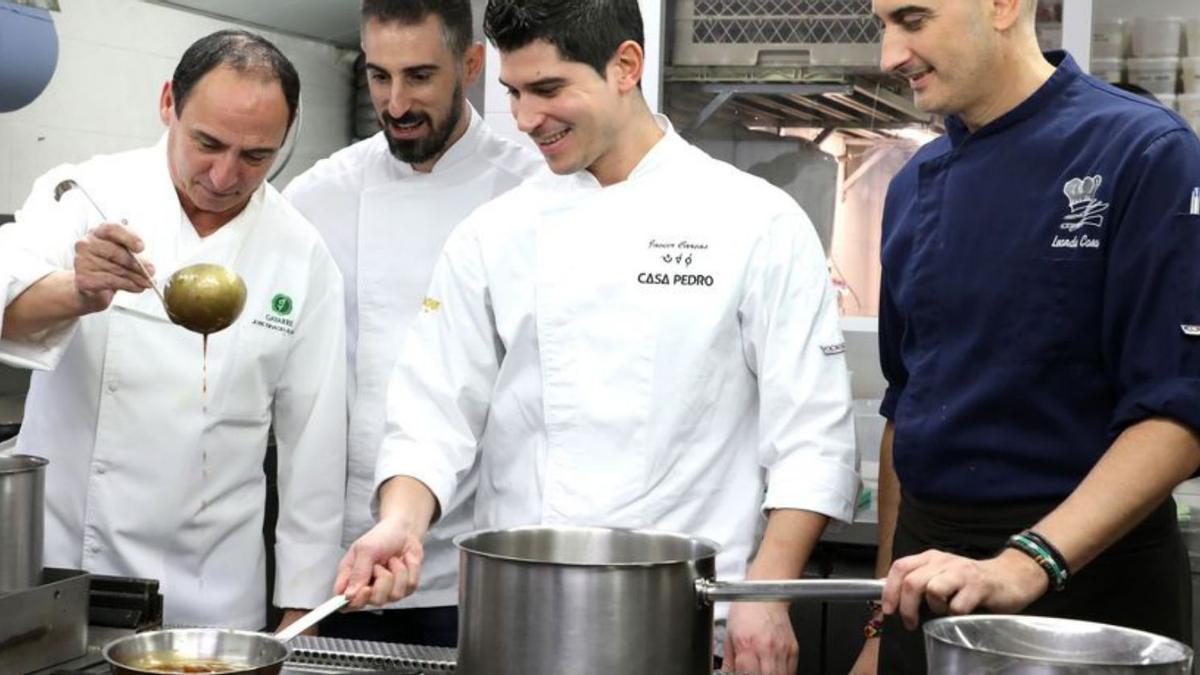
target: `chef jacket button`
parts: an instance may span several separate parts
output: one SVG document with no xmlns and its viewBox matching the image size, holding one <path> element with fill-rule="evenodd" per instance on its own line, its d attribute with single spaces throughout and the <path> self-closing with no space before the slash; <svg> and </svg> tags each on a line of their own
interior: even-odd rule
<svg viewBox="0 0 1200 675">
<path fill-rule="evenodd" d="M 105 464 L 97 462 L 95 466 L 95 473 L 99 475 L 103 475 L 107 472 L 107 468 Z"/>
<path fill-rule="evenodd" d="M 118 386 L 115 382 L 110 381 L 107 385 L 107 390 L 111 393 L 117 392 Z"/>
<path fill-rule="evenodd" d="M 89 550 L 91 554 L 96 555 L 100 553 L 100 546 L 95 544 L 94 544 L 90 546 Z"/>
</svg>

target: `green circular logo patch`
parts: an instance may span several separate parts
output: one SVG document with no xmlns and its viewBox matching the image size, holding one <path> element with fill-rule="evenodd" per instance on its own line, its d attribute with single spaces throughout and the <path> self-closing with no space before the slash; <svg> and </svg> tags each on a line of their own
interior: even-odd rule
<svg viewBox="0 0 1200 675">
<path fill-rule="evenodd" d="M 271 307 L 274 312 L 281 316 L 287 316 L 293 311 L 293 301 L 287 294 L 279 293 L 274 296 L 271 301 Z"/>
</svg>

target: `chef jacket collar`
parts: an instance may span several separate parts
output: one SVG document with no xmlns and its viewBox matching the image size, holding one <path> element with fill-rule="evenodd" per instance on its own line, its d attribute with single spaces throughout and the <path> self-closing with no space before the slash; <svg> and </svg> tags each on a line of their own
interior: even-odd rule
<svg viewBox="0 0 1200 675">
<path fill-rule="evenodd" d="M 650 149 L 635 166 L 625 181 L 618 183 L 613 186 L 635 179 L 653 171 L 666 162 L 678 151 L 688 146 L 687 142 L 675 131 L 667 116 L 655 113 L 653 117 L 656 124 L 664 135 Z M 604 188 L 589 170 L 581 170 L 572 175 L 576 186 L 594 189 Z"/>
<path fill-rule="evenodd" d="M 1039 113 L 1053 109 L 1052 100 L 1063 92 L 1082 73 L 1074 60 L 1066 51 L 1052 51 L 1045 54 L 1047 60 L 1057 68 L 1050 78 L 1036 91 L 1013 109 L 979 129 L 973 135 L 963 121 L 956 116 L 945 117 L 945 126 L 952 146 L 956 148 L 972 138 L 982 138 L 1002 131 L 1028 119 Z"/>
<path fill-rule="evenodd" d="M 468 161 L 478 161 L 476 154 L 484 138 L 482 119 L 472 105 L 466 102 L 468 117 L 468 126 L 462 137 L 448 147 L 432 168 L 430 174 L 435 175 L 447 172 Z M 386 165 L 390 180 L 396 180 L 423 174 L 414 170 L 411 164 L 396 159 L 388 148 Z M 386 149 L 387 139 L 382 135 L 386 133 L 382 129 L 379 133 Z"/>
</svg>

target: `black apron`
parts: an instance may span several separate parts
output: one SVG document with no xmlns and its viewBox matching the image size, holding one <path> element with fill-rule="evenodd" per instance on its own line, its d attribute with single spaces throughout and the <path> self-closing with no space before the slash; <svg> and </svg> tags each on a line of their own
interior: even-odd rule
<svg viewBox="0 0 1200 675">
<path fill-rule="evenodd" d="M 1167 499 L 1131 532 L 1070 578 L 1063 592 L 1050 590 L 1021 613 L 1025 614 L 1092 621 L 1147 631 L 1191 645 L 1191 582 L 1188 555 L 1178 528 L 1174 499 Z M 916 500 L 902 493 L 893 548 L 893 560 L 934 549 L 975 559 L 991 558 L 999 552 L 1010 536 L 1030 527 L 1056 507 L 1059 502 L 986 505 L 938 504 Z M 923 630 L 906 631 L 897 614 L 884 619 L 878 675 L 925 675 L 926 667 Z M 936 618 L 923 603 L 921 622 Z"/>
</svg>

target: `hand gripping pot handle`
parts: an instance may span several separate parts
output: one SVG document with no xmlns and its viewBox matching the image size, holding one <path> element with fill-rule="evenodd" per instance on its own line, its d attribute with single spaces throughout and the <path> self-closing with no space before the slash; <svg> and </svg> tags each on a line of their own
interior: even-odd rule
<svg viewBox="0 0 1200 675">
<path fill-rule="evenodd" d="M 880 601 L 884 585 L 884 580 L 866 579 L 820 579 L 777 581 L 742 581 L 736 582 L 716 581 L 701 578 L 696 581 L 696 589 L 702 603 L 711 603 L 722 601 L 812 601 L 835 602 Z"/>
</svg>

